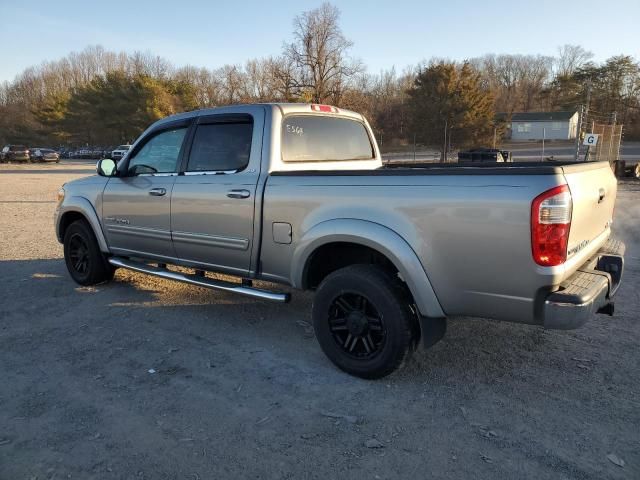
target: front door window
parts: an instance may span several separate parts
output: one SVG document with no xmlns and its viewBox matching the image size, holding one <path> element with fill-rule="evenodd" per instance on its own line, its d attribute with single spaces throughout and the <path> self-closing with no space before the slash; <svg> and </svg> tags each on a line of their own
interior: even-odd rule
<svg viewBox="0 0 640 480">
<path fill-rule="evenodd" d="M 150 174 L 161 173 L 173 173 L 177 171 L 178 160 L 180 151 L 187 128 L 177 128 L 175 129 L 163 131 L 152 138 L 141 147 L 133 156 L 129 161 L 128 170 L 128 175 Z"/>
</svg>

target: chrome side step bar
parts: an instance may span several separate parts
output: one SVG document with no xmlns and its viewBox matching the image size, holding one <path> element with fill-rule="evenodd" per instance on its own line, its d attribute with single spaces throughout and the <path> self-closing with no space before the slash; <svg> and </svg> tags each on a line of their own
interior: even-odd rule
<svg viewBox="0 0 640 480">
<path fill-rule="evenodd" d="M 185 274 L 168 270 L 165 268 L 159 268 L 144 263 L 118 257 L 110 257 L 108 260 L 110 264 L 138 272 L 194 285 L 201 287 L 231 292 L 255 298 L 281 303 L 287 303 L 290 299 L 290 293 L 279 293 L 255 288 L 218 280 L 210 279 L 199 275 Z"/>
</svg>

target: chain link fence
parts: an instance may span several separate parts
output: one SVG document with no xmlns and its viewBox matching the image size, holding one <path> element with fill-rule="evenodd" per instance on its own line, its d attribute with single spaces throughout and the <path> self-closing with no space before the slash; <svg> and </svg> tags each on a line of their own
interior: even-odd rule
<svg viewBox="0 0 640 480">
<path fill-rule="evenodd" d="M 620 149 L 622 137 L 623 124 L 612 125 L 599 123 L 593 123 L 592 126 L 591 133 L 599 135 L 595 151 L 589 152 L 590 156 L 590 160 L 601 161 L 607 161 L 611 164 L 620 159 Z"/>
</svg>

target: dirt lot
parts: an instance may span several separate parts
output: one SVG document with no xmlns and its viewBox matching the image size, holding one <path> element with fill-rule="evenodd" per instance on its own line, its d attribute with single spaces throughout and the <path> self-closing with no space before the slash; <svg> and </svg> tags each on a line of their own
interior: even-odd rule
<svg viewBox="0 0 640 480">
<path fill-rule="evenodd" d="M 64 181 L 91 173 L 91 167 L 78 165 L 0 166 L 0 443 L 0 479 L 98 478 L 103 479 L 326 478 L 640 479 L 640 262 L 640 182 L 621 183 L 615 225 L 628 247 L 626 277 L 618 295 L 616 317 L 595 316 L 582 330 L 563 332 L 468 318 L 450 320 L 447 338 L 429 351 L 416 353 L 406 368 L 382 381 L 362 381 L 337 371 L 322 354 L 309 326 L 311 295 L 296 293 L 290 306 L 279 306 L 119 271 L 113 284 L 81 289 L 68 277 L 52 227 L 55 192 Z"/>
</svg>

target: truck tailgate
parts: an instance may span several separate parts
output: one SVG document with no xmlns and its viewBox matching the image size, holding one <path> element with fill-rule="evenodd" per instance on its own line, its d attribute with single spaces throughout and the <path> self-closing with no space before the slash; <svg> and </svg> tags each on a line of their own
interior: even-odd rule
<svg viewBox="0 0 640 480">
<path fill-rule="evenodd" d="M 590 244 L 609 228 L 612 220 L 617 190 L 617 181 L 608 163 L 604 162 L 578 164 L 564 167 L 563 171 L 572 196 L 573 206 L 572 218 L 569 236 L 567 258 L 570 259 L 588 246 L 596 247 Z M 607 238 L 602 238 L 602 244 Z"/>
</svg>

